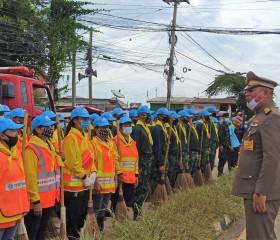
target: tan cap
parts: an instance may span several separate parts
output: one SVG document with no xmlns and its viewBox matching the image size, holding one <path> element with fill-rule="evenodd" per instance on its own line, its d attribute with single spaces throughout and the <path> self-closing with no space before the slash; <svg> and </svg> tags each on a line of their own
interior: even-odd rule
<svg viewBox="0 0 280 240">
<path fill-rule="evenodd" d="M 273 89 L 278 85 L 278 83 L 272 80 L 262 77 L 257 76 L 256 74 L 251 71 L 249 71 L 246 76 L 246 78 L 245 82 L 247 86 L 246 85 L 245 90 L 251 89 L 258 86 L 261 86 Z"/>
</svg>

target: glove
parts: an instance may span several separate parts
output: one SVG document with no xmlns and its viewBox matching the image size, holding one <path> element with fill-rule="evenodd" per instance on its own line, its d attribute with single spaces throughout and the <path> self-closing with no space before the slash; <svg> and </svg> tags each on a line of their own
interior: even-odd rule
<svg viewBox="0 0 280 240">
<path fill-rule="evenodd" d="M 84 187 L 86 188 L 90 188 L 94 185 L 94 181 L 91 181 L 93 180 L 89 177 L 85 177 L 87 178 L 83 180 Z"/>
<path fill-rule="evenodd" d="M 97 174 L 95 173 L 97 172 L 93 172 L 90 174 L 90 178 L 93 182 L 94 183 L 96 179 Z"/>
</svg>

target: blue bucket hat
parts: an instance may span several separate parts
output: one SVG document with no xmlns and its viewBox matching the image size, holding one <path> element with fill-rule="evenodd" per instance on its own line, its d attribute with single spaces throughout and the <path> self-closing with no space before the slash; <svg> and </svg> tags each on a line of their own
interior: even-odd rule
<svg viewBox="0 0 280 240">
<path fill-rule="evenodd" d="M 214 107 L 216 106 L 209 106 L 208 108 L 207 106 L 207 111 L 216 113 L 220 111 Z"/>
<path fill-rule="evenodd" d="M 202 116 L 211 116 L 212 114 L 211 113 L 206 110 L 208 109 L 202 109 L 199 113 L 200 118 Z"/>
<path fill-rule="evenodd" d="M 10 110 L 8 106 L 3 104 L 0 104 L 0 112 L 10 112 Z"/>
<path fill-rule="evenodd" d="M 123 116 L 125 117 L 121 117 L 119 121 L 119 124 L 123 124 L 129 122 L 131 123 L 133 121 L 127 116 Z"/>
<path fill-rule="evenodd" d="M 0 133 L 2 133 L 7 130 L 15 130 L 20 129 L 24 127 L 24 124 L 17 124 L 12 121 L 9 119 L 5 118 L 1 118 L 0 121 Z"/>
<path fill-rule="evenodd" d="M 156 111 L 156 115 L 160 115 L 163 114 L 168 116 L 169 115 L 169 111 L 164 107 L 161 108 L 160 108 Z"/>
<path fill-rule="evenodd" d="M 16 117 L 24 118 L 24 112 L 22 108 L 16 108 L 14 109 L 9 112 L 10 118 L 10 119 L 14 119 L 12 118 Z"/>
<path fill-rule="evenodd" d="M 132 109 L 129 113 L 129 117 L 138 117 L 137 110 L 136 109 Z"/>
<path fill-rule="evenodd" d="M 56 122 L 51 120 L 47 115 L 43 113 L 43 114 L 40 115 L 34 118 L 31 123 L 31 128 L 32 132 L 36 127 L 43 126 L 47 126 L 45 127 L 51 126 L 56 124 Z"/>
<path fill-rule="evenodd" d="M 4 115 L 5 118 L 10 119 L 10 112 L 5 112 Z"/>
<path fill-rule="evenodd" d="M 157 115 L 156 114 L 152 114 L 151 116 L 151 120 L 154 121 L 155 119 L 156 117 L 157 119 Z"/>
<path fill-rule="evenodd" d="M 213 119 L 214 123 L 219 123 L 219 120 L 217 118 L 213 117 L 212 116 L 212 121 Z"/>
<path fill-rule="evenodd" d="M 90 116 L 90 119 L 93 121 L 100 116 L 96 113 L 92 113 Z"/>
<path fill-rule="evenodd" d="M 137 114 L 140 115 L 142 113 L 153 114 L 154 112 L 155 111 L 151 111 L 148 107 L 149 106 L 143 105 L 141 106 L 137 109 Z"/>
<path fill-rule="evenodd" d="M 79 106 L 79 107 L 74 108 L 71 113 L 71 119 L 72 119 L 76 117 L 90 117 L 89 113 L 88 112 L 83 106 Z"/>
<path fill-rule="evenodd" d="M 175 119 L 178 119 L 182 116 L 176 113 L 178 112 L 174 111 L 169 111 L 169 112 L 168 116 L 171 117 L 173 116 Z"/>
<path fill-rule="evenodd" d="M 189 108 L 191 109 L 185 109 L 185 111 L 186 111 L 191 115 L 197 115 L 198 113 L 195 109 Z"/>
<path fill-rule="evenodd" d="M 95 119 L 93 123 L 93 126 L 96 128 L 97 127 L 110 126 L 110 124 L 106 118 L 104 117 L 99 117 Z"/>
<path fill-rule="evenodd" d="M 111 113 L 113 116 L 116 115 L 120 115 L 124 114 L 124 111 L 120 108 L 116 108 L 112 110 Z"/>
<path fill-rule="evenodd" d="M 115 118 L 114 118 L 112 114 L 109 112 L 105 112 L 100 116 L 105 118 L 109 121 L 114 121 L 117 119 Z"/>
<path fill-rule="evenodd" d="M 43 113 L 48 116 L 50 118 L 54 118 L 58 115 L 57 114 L 50 110 L 48 110 Z"/>
<path fill-rule="evenodd" d="M 182 110 L 177 113 L 180 115 L 182 116 L 180 117 L 191 117 L 193 116 L 189 114 L 188 111 L 184 110 Z"/>
</svg>

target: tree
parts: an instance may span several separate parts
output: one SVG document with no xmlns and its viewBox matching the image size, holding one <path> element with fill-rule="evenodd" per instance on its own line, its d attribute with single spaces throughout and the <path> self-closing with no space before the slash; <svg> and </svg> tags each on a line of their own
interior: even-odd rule
<svg viewBox="0 0 280 240">
<path fill-rule="evenodd" d="M 213 81 L 205 91 L 208 97 L 216 96 L 217 95 L 222 93 L 226 93 L 229 97 L 233 97 L 237 99 L 237 108 L 240 109 L 241 105 L 245 100 L 244 89 L 246 85 L 245 82 L 245 77 L 239 72 L 235 73 L 227 73 L 220 75 L 216 76 L 214 81 Z"/>
</svg>

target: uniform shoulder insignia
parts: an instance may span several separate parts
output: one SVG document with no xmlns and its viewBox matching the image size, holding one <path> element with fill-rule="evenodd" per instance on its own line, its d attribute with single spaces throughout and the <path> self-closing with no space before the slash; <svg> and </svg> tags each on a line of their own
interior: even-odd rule
<svg viewBox="0 0 280 240">
<path fill-rule="evenodd" d="M 265 115 L 269 115 L 267 114 L 271 113 L 271 109 L 269 107 L 265 107 L 264 110 Z"/>
</svg>

